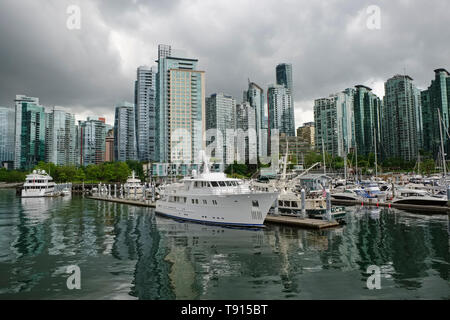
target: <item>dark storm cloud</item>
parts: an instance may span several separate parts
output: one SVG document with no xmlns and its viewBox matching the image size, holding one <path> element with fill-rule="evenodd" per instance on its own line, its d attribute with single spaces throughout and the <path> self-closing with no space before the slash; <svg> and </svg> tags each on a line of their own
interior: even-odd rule
<svg viewBox="0 0 450 320">
<path fill-rule="evenodd" d="M 220 92 L 231 94 L 241 101 L 248 77 L 266 89 L 268 84 L 275 82 L 275 67 L 278 62 L 289 62 L 293 64 L 297 125 L 312 118 L 312 100 L 357 84 L 371 85 L 381 89 L 383 81 L 397 73 L 406 72 L 414 78 L 419 87 L 426 87 L 433 76 L 433 69 L 440 67 L 449 68 L 450 47 L 447 42 L 450 37 L 447 14 L 450 10 L 450 2 L 445 0 L 423 1 L 364 1 L 358 0 L 336 1 L 138 1 L 105 0 L 92 2 L 78 1 L 2 1 L 0 13 L 0 104 L 12 104 L 15 93 L 23 93 L 40 97 L 43 104 L 70 106 L 75 113 L 85 113 L 93 109 L 112 117 L 114 103 L 124 99 L 133 101 L 133 82 L 137 66 L 155 64 L 158 43 L 170 44 L 174 48 L 184 49 L 188 55 L 199 59 L 201 69 L 206 71 L 207 93 Z M 82 11 L 82 29 L 70 32 L 65 26 L 67 16 L 66 9 L 69 4 L 78 4 Z M 369 15 L 366 11 L 369 5 L 377 5 L 381 10 L 381 30 L 369 30 L 366 24 Z"/>
</svg>

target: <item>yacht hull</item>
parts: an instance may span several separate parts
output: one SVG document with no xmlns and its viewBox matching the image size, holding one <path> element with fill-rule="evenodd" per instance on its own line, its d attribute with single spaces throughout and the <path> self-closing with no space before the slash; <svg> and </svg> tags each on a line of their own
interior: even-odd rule
<svg viewBox="0 0 450 320">
<path fill-rule="evenodd" d="M 422 199 L 419 197 L 417 198 L 410 198 L 395 200 L 391 203 L 400 204 L 418 205 L 425 206 L 446 206 L 447 204 L 447 200 L 445 199 L 435 199 L 437 200 L 431 199 Z"/>
<path fill-rule="evenodd" d="M 201 223 L 242 227 L 264 227 L 264 221 L 269 210 L 273 203 L 277 199 L 278 193 L 269 193 L 254 193 L 214 195 L 187 195 L 177 194 L 181 198 L 186 197 L 186 203 L 172 202 L 165 200 L 157 200 L 155 212 L 168 217 Z"/>
</svg>

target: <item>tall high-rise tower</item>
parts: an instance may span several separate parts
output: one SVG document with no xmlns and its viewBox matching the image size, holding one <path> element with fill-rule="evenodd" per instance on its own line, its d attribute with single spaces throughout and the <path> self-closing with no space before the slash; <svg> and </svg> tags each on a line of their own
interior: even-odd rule
<svg viewBox="0 0 450 320">
<path fill-rule="evenodd" d="M 413 79 L 407 75 L 396 75 L 385 82 L 385 94 L 383 102 L 382 113 L 383 147 L 385 151 L 385 157 L 390 158 L 401 158 L 407 161 L 417 159 L 420 145 L 420 136 L 421 132 L 419 115 L 421 115 L 420 93 L 413 83 Z"/>
<path fill-rule="evenodd" d="M 140 161 L 156 161 L 156 87 L 156 72 L 150 67 L 142 66 L 137 69 L 137 79 L 135 82 L 135 116 L 136 142 L 138 157 Z"/>
<path fill-rule="evenodd" d="M 423 146 L 424 150 L 432 152 L 435 158 L 440 150 L 440 140 L 439 127 L 438 110 L 439 110 L 444 127 L 448 129 L 450 125 L 450 74 L 446 69 L 441 68 L 434 70 L 435 76 L 427 90 L 421 92 L 422 113 L 423 119 Z M 443 134 L 444 146 L 445 151 L 448 155 L 450 148 L 450 140 L 446 134 Z"/>
<path fill-rule="evenodd" d="M 248 102 L 255 112 L 255 125 L 257 144 L 257 156 L 262 157 L 267 156 L 267 125 L 265 115 L 265 105 L 264 90 L 260 86 L 253 82 L 249 81 L 248 90 L 244 91 L 243 98 L 243 102 Z"/>
<path fill-rule="evenodd" d="M 197 70 L 197 59 L 170 56 L 171 52 L 170 46 L 159 45 L 157 84 L 156 117 L 156 131 L 157 151 L 156 158 L 163 163 L 175 162 L 192 163 L 198 155 L 200 150 L 205 148 L 205 72 Z"/>
<path fill-rule="evenodd" d="M 127 102 L 123 102 L 116 105 L 115 111 L 114 134 L 114 157 L 116 161 L 137 160 L 136 149 L 136 141 L 135 118 L 135 108 L 134 104 Z"/>
</svg>

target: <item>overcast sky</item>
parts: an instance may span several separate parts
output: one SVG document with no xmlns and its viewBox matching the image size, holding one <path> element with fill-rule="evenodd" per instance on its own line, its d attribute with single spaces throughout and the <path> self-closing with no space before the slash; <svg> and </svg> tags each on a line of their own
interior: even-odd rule
<svg viewBox="0 0 450 320">
<path fill-rule="evenodd" d="M 450 68 L 450 30 L 449 26 L 450 0 L 411 1 L 407 0 L 383 1 L 378 0 L 282 1 L 209 0 L 201 1 L 137 0 L 133 1 L 111 0 L 98 1 L 32 0 L 0 0 L 0 106 L 12 106 L 16 93 L 39 97 L 42 104 L 48 107 L 59 106 L 76 114 L 79 120 L 89 115 L 106 116 L 108 123 L 113 124 L 114 104 L 124 100 L 133 102 L 136 68 L 141 65 L 153 65 L 157 57 L 157 45 L 163 43 L 185 51 L 188 56 L 199 59 L 199 69 L 206 71 L 206 94 L 221 92 L 233 95 L 240 103 L 249 78 L 267 90 L 268 85 L 275 82 L 275 66 L 281 62 L 293 63 L 293 73 L 296 126 L 313 119 L 313 100 L 358 84 L 370 85 L 379 96 L 384 94 L 383 84 L 386 79 L 405 70 L 413 78 L 419 88 L 426 88 L 434 76 L 433 70 L 437 68 Z M 81 14 L 80 29 L 68 29 L 67 22 L 72 16 L 66 9 L 71 5 L 78 5 Z M 380 7 L 380 29 L 370 29 L 367 24 L 377 26 L 373 11 L 366 12 L 371 4 Z"/>
</svg>

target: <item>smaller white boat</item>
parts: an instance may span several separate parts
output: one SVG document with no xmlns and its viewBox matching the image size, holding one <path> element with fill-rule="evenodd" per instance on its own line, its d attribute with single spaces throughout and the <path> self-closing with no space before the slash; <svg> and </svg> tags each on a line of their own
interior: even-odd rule
<svg viewBox="0 0 450 320">
<path fill-rule="evenodd" d="M 61 192 L 63 196 L 71 196 L 71 190 L 67 187 L 65 188 L 61 191 Z"/>
<path fill-rule="evenodd" d="M 128 177 L 128 178 L 125 184 L 124 183 L 125 190 L 128 190 L 128 194 L 130 195 L 139 194 L 143 194 L 145 187 L 141 184 L 141 180 L 138 178 L 136 178 L 135 173 L 136 172 L 132 171 L 132 175 Z"/>
<path fill-rule="evenodd" d="M 421 205 L 425 205 L 442 206 L 447 205 L 448 200 L 446 196 L 442 197 L 443 196 L 436 196 L 430 195 L 427 191 L 423 190 L 415 189 L 396 189 L 394 198 L 391 203 L 402 204 Z"/>
</svg>

